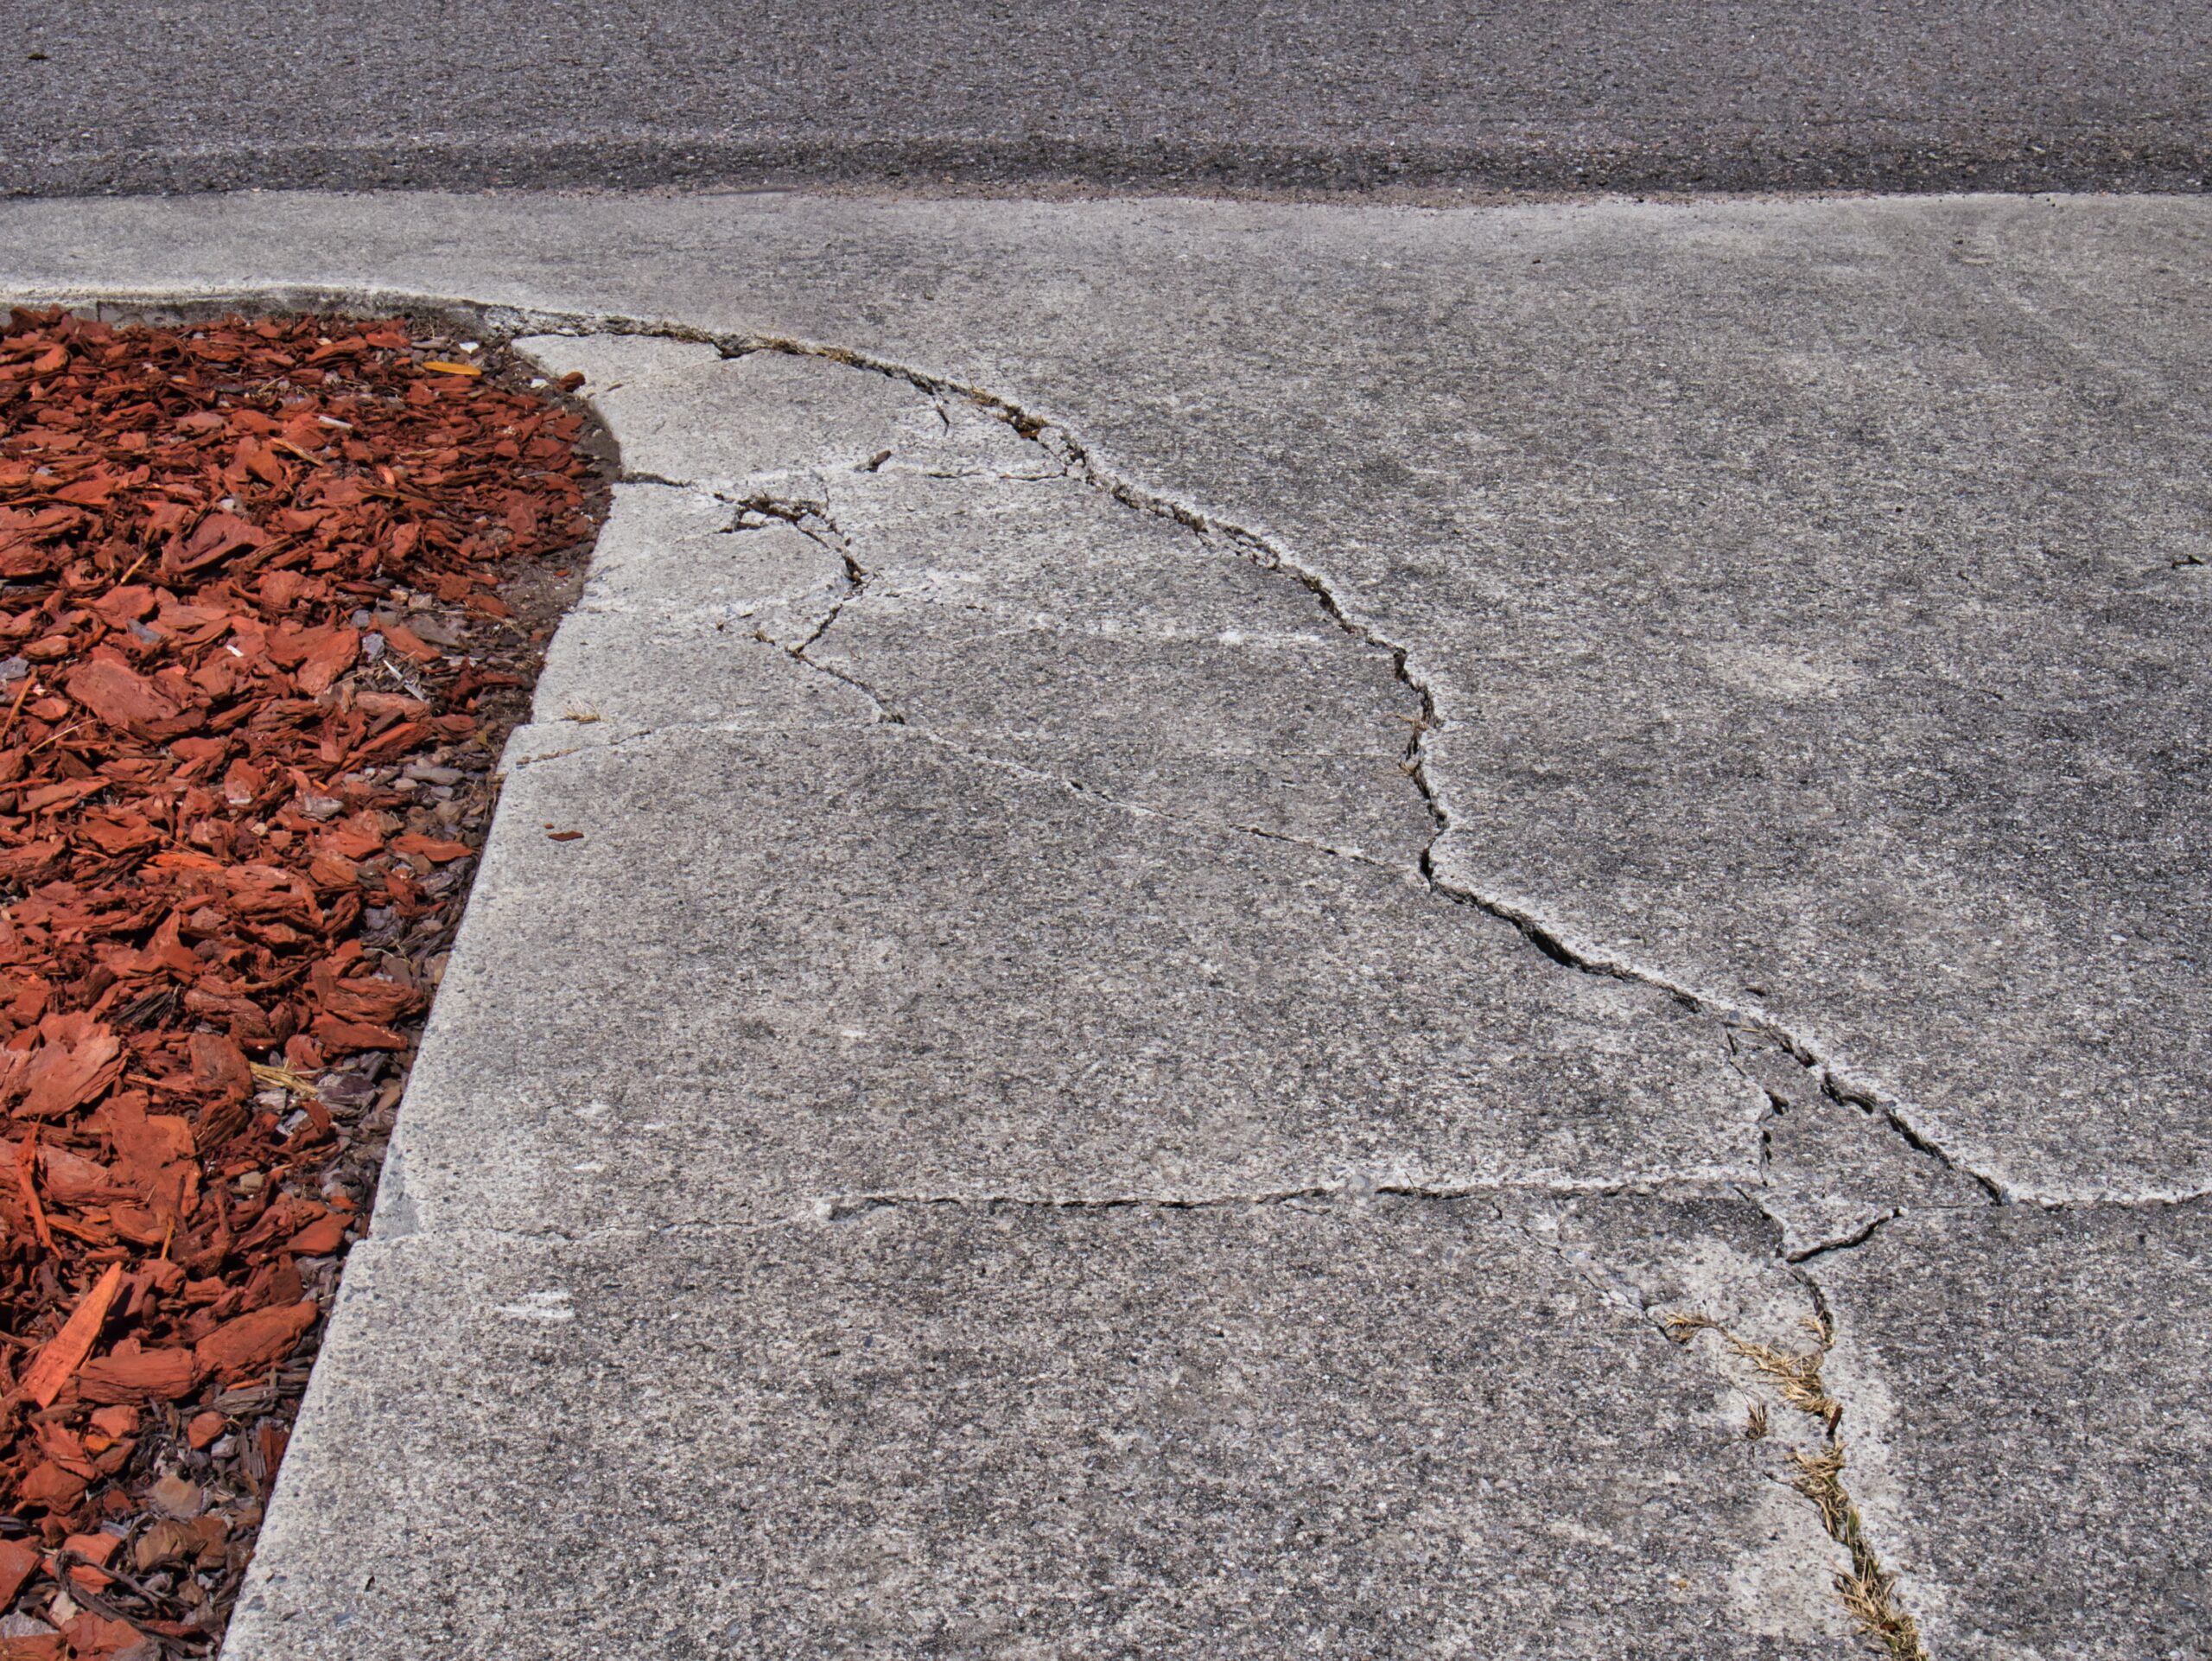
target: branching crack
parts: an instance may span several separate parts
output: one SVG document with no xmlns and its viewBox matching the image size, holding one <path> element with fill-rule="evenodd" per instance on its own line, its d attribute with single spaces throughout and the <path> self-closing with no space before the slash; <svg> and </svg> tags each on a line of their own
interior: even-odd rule
<svg viewBox="0 0 2212 1661">
<path fill-rule="evenodd" d="M 1646 985 L 1726 1027 L 1763 1033 L 1796 1057 L 1835 1098 L 1866 1109 L 1888 1132 L 1979 1184 L 1999 1204 L 2016 1197 L 1998 1177 L 1969 1166 L 1916 1123 L 1906 1105 L 1871 1083 L 1849 1078 L 1806 1036 L 1764 1010 L 1743 1005 L 1570 937 L 1565 930 L 1529 908 L 1441 871 L 1435 851 L 1453 828 L 1449 806 L 1432 772 L 1428 738 L 1448 726 L 1433 684 L 1406 646 L 1388 637 L 1345 603 L 1325 573 L 1304 564 L 1278 540 L 1138 483 L 1108 468 L 1069 428 L 998 392 L 868 352 L 792 336 L 725 333 L 630 317 L 517 315 L 511 333 L 541 330 L 646 336 L 713 345 L 726 359 L 769 352 L 832 362 L 906 382 L 932 400 L 944 420 L 945 402 L 957 399 L 1001 421 L 1055 458 L 1068 476 L 1079 480 L 1133 509 L 1163 519 L 1306 588 L 1330 620 L 1347 636 L 1386 655 L 1396 679 L 1412 694 L 1417 707 L 1402 761 L 1430 817 L 1433 830 L 1416 863 L 1420 878 L 1436 894 L 1507 923 L 1547 958 L 1569 970 Z M 874 690 L 798 653 L 793 655 L 868 696 L 892 722 L 905 722 Z"/>
<path fill-rule="evenodd" d="M 760 627 L 753 631 L 756 640 L 783 651 L 798 663 L 849 688 L 868 701 L 880 722 L 905 727 L 906 717 L 876 688 L 812 654 L 813 650 L 839 619 L 847 606 L 864 595 L 872 573 L 854 556 L 849 541 L 830 516 L 830 504 L 755 495 L 739 500 L 737 504 L 745 513 L 788 523 L 838 557 L 844 570 L 844 585 L 804 639 L 795 641 L 780 639 Z"/>
</svg>

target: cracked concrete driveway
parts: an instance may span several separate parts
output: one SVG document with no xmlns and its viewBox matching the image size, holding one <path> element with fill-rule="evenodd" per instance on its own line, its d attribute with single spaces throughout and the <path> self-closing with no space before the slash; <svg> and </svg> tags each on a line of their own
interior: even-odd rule
<svg viewBox="0 0 2212 1661">
<path fill-rule="evenodd" d="M 626 468 L 584 601 L 556 639 L 406 1104 L 372 1238 L 359 1250 L 227 1653 L 264 1658 L 636 1654 L 1847 1656 L 2185 1658 L 2212 1650 L 2212 1528 L 2202 1499 L 2212 1170 L 2207 725 L 2210 207 L 2157 197 L 1577 205 L 1427 212 L 1214 205 L 276 196 L 0 207 L 11 292 L 143 304 L 223 295 L 459 302 L 552 373 L 581 371 Z"/>
</svg>

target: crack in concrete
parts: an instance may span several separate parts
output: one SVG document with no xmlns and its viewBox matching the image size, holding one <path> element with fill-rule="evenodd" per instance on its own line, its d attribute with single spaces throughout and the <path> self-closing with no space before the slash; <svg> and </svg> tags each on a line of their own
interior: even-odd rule
<svg viewBox="0 0 2212 1661">
<path fill-rule="evenodd" d="M 1525 1196 L 1554 1199 L 1604 1199 L 1631 1196 L 1688 1200 L 1716 1198 L 1733 1192 L 1726 1181 L 1681 1179 L 1628 1182 L 1517 1180 L 1422 1182 L 1352 1174 L 1332 1180 L 1319 1180 L 1271 1188 L 1185 1193 L 1042 1193 L 1005 1191 L 969 1192 L 868 1190 L 818 1196 L 812 1203 L 814 1213 L 828 1221 L 879 1209 L 942 1208 L 1090 1211 L 1138 1209 L 1185 1211 L 1308 1203 L 1325 1206 L 1363 1206 L 1381 1199 L 1444 1203 L 1478 1200 L 1496 1205 L 1503 1197 Z M 1496 1220 L 1517 1228 L 1500 1210 Z"/>
<path fill-rule="evenodd" d="M 1067 426 L 991 390 L 860 349 L 785 335 L 725 333 L 628 317 L 555 317 L 536 313 L 517 320 L 511 332 L 594 333 L 677 340 L 712 346 L 728 360 L 766 351 L 826 361 L 906 382 L 930 398 L 944 422 L 944 400 L 955 398 L 1002 422 L 1057 461 L 1061 476 L 1079 480 L 1131 508 L 1169 521 L 1307 589 L 1332 624 L 1350 637 L 1387 655 L 1396 679 L 1414 695 L 1418 708 L 1402 761 L 1435 827 L 1416 864 L 1421 880 L 1435 894 L 1509 924 L 1547 958 L 1573 971 L 1646 985 L 1732 1030 L 1759 1033 L 1785 1049 L 1831 1099 L 1859 1109 L 1901 1142 L 1975 1183 L 1999 1206 L 2025 1202 L 2052 1210 L 2079 1204 L 2175 1204 L 2212 1195 L 2212 1189 L 2120 1199 L 2048 1194 L 2022 1188 L 1956 1154 L 1917 1121 L 1912 1108 L 1873 1080 L 1854 1078 L 1804 1034 L 1780 1019 L 1586 942 L 1530 909 L 1445 874 L 1437 865 L 1434 850 L 1454 828 L 1448 801 L 1431 769 L 1427 735 L 1447 728 L 1433 685 L 1406 646 L 1384 634 L 1346 603 L 1325 573 L 1302 563 L 1288 549 L 1264 534 L 1130 480 L 1108 468 Z M 801 659 L 888 709 L 874 691 L 811 659 Z"/>
<path fill-rule="evenodd" d="M 877 700 L 879 724 L 895 729 L 899 735 L 933 746 L 965 760 L 1038 786 L 1064 792 L 1093 806 L 1202 832 L 1249 837 L 1343 860 L 1392 876 L 1405 877 L 1408 868 L 1382 860 L 1358 848 L 1332 843 L 1241 821 L 1174 811 L 1154 805 L 1114 796 L 1085 780 L 1039 768 L 1026 762 L 973 748 L 904 717 Z M 524 755 L 502 764 L 508 775 L 535 766 L 672 735 L 759 732 L 761 727 L 744 721 L 671 722 L 626 729 L 603 740 Z M 862 696 L 869 697 L 869 688 L 831 667 L 800 656 L 792 647 L 756 631 L 752 640 L 798 659 L 810 669 L 836 680 Z"/>
<path fill-rule="evenodd" d="M 1832 1343 L 1835 1320 L 1822 1288 L 1800 1264 L 1815 1253 L 1787 1256 L 1780 1251 L 1780 1224 L 1758 1200 L 1738 1187 L 1732 1191 L 1758 1208 L 1777 1231 L 1777 1254 L 1806 1295 L 1810 1313 L 1805 1321 L 1819 1341 L 1812 1356 L 1796 1356 L 1739 1340 L 1719 1323 L 1700 1315 L 1669 1312 L 1626 1275 L 1610 1268 L 1599 1253 L 1550 1237 L 1511 1215 L 1502 1200 L 1493 1206 L 1498 1223 L 1551 1255 L 1606 1301 L 1628 1312 L 1669 1348 L 1685 1348 L 1700 1331 L 1713 1330 L 1734 1353 L 1749 1361 L 1783 1403 L 1820 1422 L 1821 1441 L 1811 1454 L 1793 1448 L 1785 1455 L 1791 1471 L 1773 1476 L 1815 1504 L 1828 1536 L 1845 1550 L 1850 1568 L 1833 1577 L 1833 1588 L 1851 1619 L 1894 1661 L 1931 1661 L 1914 1618 L 1897 1597 L 1897 1577 L 1885 1569 L 1867 1533 L 1863 1518 L 1841 1480 L 1847 1456 L 1840 1430 L 1846 1410 L 1821 1381 L 1820 1371 Z M 1754 1399 L 1750 1436 L 1763 1440 L 1767 1429 L 1767 1409 Z"/>
<path fill-rule="evenodd" d="M 1834 1320 L 1815 1287 L 1815 1314 L 1806 1321 L 1817 1342 L 1811 1353 L 1794 1353 L 1740 1338 L 1715 1319 L 1690 1312 L 1656 1316 L 1669 1338 L 1687 1346 L 1701 1333 L 1712 1333 L 1728 1352 L 1748 1363 L 1783 1403 L 1821 1426 L 1821 1439 L 1813 1452 L 1789 1448 L 1789 1486 L 1815 1505 L 1827 1533 L 1846 1552 L 1850 1568 L 1834 1577 L 1834 1590 L 1861 1630 L 1895 1661 L 1931 1661 L 1915 1619 L 1897 1597 L 1897 1577 L 1885 1569 L 1843 1480 L 1848 1453 L 1840 1433 L 1846 1408 L 1827 1389 L 1821 1371 L 1834 1343 Z"/>
<path fill-rule="evenodd" d="M 953 395 L 1006 423 L 1016 434 L 1056 456 L 1065 472 L 1128 506 L 1183 526 L 1210 546 L 1225 546 L 1261 568 L 1283 575 L 1308 589 L 1332 622 L 1351 639 L 1386 654 L 1396 679 L 1414 695 L 1418 710 L 1402 761 L 1435 827 L 1416 864 L 1421 878 L 1434 893 L 1508 923 L 1543 955 L 1573 971 L 1643 983 L 1730 1028 L 1758 1031 L 1780 1044 L 1838 1100 L 1869 1109 L 1892 1134 L 1980 1185 L 2000 1205 L 2023 1198 L 1993 1174 L 1972 1168 L 1916 1123 L 1905 1106 L 1874 1084 L 1849 1079 L 1802 1035 L 1773 1016 L 1692 986 L 1648 966 L 1574 941 L 1564 930 L 1527 909 L 1445 875 L 1437 868 L 1434 849 L 1453 828 L 1450 809 L 1429 763 L 1427 737 L 1445 726 L 1434 686 L 1415 663 L 1409 647 L 1383 634 L 1346 604 L 1325 573 L 1300 563 L 1290 550 L 1263 534 L 1139 484 L 1109 469 L 1070 429 L 995 391 L 854 348 L 773 335 L 721 336 L 707 331 L 669 330 L 635 320 L 606 319 L 594 325 L 597 332 L 684 339 L 712 345 L 728 360 L 765 351 L 824 360 L 904 381 L 938 401 Z"/>
<path fill-rule="evenodd" d="M 854 690 L 868 701 L 880 722 L 895 726 L 906 726 L 906 716 L 877 688 L 811 655 L 811 650 L 824 638 L 849 605 L 864 596 L 872 573 L 854 555 L 849 540 L 830 515 L 829 501 L 814 502 L 756 494 L 735 501 L 743 512 L 787 523 L 837 557 L 844 569 L 845 585 L 804 639 L 795 642 L 781 640 L 758 627 L 753 633 L 757 641 L 780 649 L 798 663 Z"/>
<path fill-rule="evenodd" d="M 1775 1210 L 1764 1191 L 1772 1185 L 1776 1175 L 1775 1130 L 1796 1108 L 1796 1104 L 1774 1090 L 1746 1064 L 1738 1029 L 1727 1032 L 1727 1064 L 1764 1097 L 1769 1109 L 1759 1123 L 1758 1184 L 1751 1187 L 1738 1186 L 1735 1191 L 1777 1227 L 1785 1243 L 1791 1232 L 1789 1220 Z M 1797 1265 L 1866 1244 L 1884 1226 L 1905 1214 L 1904 1206 L 1893 1204 L 1859 1226 L 1794 1249 L 1778 1244 L 1777 1254 L 1788 1264 Z M 1800 1069 L 1824 1098 L 1871 1117 L 1871 1111 L 1846 1101 L 1826 1088 L 1816 1072 L 1796 1057 L 1777 1048 L 1773 1052 Z M 1950 1168 L 1939 1149 L 1916 1149 Z M 1990 1204 L 2003 1204 L 2003 1198 L 1983 1185 L 1983 1192 Z"/>
<path fill-rule="evenodd" d="M 759 492 L 737 497 L 696 481 L 680 480 L 624 468 L 622 483 L 647 483 L 704 495 L 766 521 L 787 523 L 837 557 L 844 567 L 845 586 L 803 640 L 794 643 L 755 627 L 751 638 L 782 652 L 810 670 L 839 682 L 868 700 L 879 721 L 968 760 L 1030 782 L 1063 790 L 1088 802 L 1131 815 L 1199 830 L 1240 834 L 1305 849 L 1395 875 L 1404 869 L 1359 850 L 1240 821 L 1194 815 L 1111 795 L 1087 780 L 976 748 L 912 721 L 877 688 L 810 654 L 810 650 L 827 635 L 848 606 L 865 597 L 874 573 L 859 562 L 828 500 L 779 497 Z M 662 732 L 722 730 L 717 724 L 695 722 L 634 730 L 601 746 L 558 752 L 564 756 L 590 748 L 609 748 Z M 540 754 L 514 764 L 518 767 L 557 757 Z M 929 474 L 931 477 L 978 478 L 986 474 Z M 741 516 L 735 532 L 751 528 Z"/>
<path fill-rule="evenodd" d="M 905 381 L 939 406 L 954 398 L 995 417 L 1064 462 L 1065 471 L 1134 508 L 1169 519 L 1305 585 L 1344 633 L 1389 654 L 1398 678 L 1415 695 L 1422 713 L 1408 748 L 1407 766 L 1437 829 L 1421 860 L 1422 878 L 1435 892 L 1510 924 L 1543 954 L 1566 967 L 1648 985 L 1728 1026 L 1758 1032 L 1786 1047 L 1836 1099 L 1870 1111 L 1890 1134 L 1980 1185 L 1999 1204 L 2136 1203 L 2107 1196 L 2072 1200 L 2023 1189 L 1954 1154 L 1917 1120 L 1913 1108 L 1873 1081 L 1852 1078 L 1805 1034 L 1777 1018 L 1572 937 L 1563 926 L 1504 898 L 1444 875 L 1434 868 L 1433 848 L 1453 828 L 1448 805 L 1429 768 L 1426 735 L 1446 726 L 1432 685 L 1406 648 L 1363 620 L 1338 595 L 1328 579 L 1266 536 L 1126 478 L 1108 468 L 1067 427 L 1005 395 L 874 353 L 791 335 L 702 328 L 667 319 L 480 303 L 398 289 L 293 285 L 97 296 L 64 290 L 29 293 L 27 301 L 92 306 L 99 313 L 211 315 L 245 305 L 426 313 L 480 336 L 505 341 L 530 333 L 643 336 L 710 346 L 728 360 L 764 351 L 819 360 Z M 2139 1203 L 2164 1205 L 2212 1196 L 2212 1189 L 2141 1195 Z"/>
<path fill-rule="evenodd" d="M 1783 1254 L 1785 1261 L 1795 1266 L 1810 1264 L 1827 1256 L 1854 1249 L 1867 1243 L 1882 1229 L 1906 1214 L 1902 1207 L 1893 1207 L 1871 1219 L 1860 1227 L 1839 1237 Z"/>
</svg>

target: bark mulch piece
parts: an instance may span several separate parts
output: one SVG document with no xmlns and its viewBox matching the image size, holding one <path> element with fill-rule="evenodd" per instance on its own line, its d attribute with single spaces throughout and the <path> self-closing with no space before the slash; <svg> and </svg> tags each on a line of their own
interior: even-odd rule
<svg viewBox="0 0 2212 1661">
<path fill-rule="evenodd" d="M 489 353 L 389 321 L 309 317 L 158 328 L 18 311 L 0 334 L 0 1661 L 137 1660 L 213 1652 L 228 1614 L 350 1242 L 365 1224 L 387 1130 L 488 819 L 495 747 L 519 710 L 547 627 L 574 592 L 602 490 L 579 413 Z"/>
</svg>

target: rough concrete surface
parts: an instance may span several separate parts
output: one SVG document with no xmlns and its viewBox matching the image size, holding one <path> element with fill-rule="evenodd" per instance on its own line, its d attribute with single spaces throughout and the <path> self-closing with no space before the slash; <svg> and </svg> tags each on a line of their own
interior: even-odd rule
<svg viewBox="0 0 2212 1661">
<path fill-rule="evenodd" d="M 1839 1660 L 1859 1652 L 1824 1583 L 1829 1549 L 1808 1509 L 1775 1484 L 1723 1380 L 1478 1201 L 1362 1206 L 868 1207 L 762 1230 L 605 1234 L 574 1244 L 456 1231 L 379 1239 L 359 1248 L 323 1367 L 346 1387 L 316 1390 L 227 1653 L 236 1661 L 409 1661 L 425 1655 L 571 1656 L 1562 1656 Z M 1719 1226 L 1741 1237 L 1758 1220 L 1740 1203 Z"/>
<path fill-rule="evenodd" d="M 556 641 L 404 1112 L 374 1238 L 358 1259 L 232 1643 L 234 1656 L 605 1653 L 642 1630 L 696 1652 L 1818 1654 L 1859 1641 L 1830 1576 L 1855 1571 L 1942 1657 L 2195 1656 L 2207 1648 L 2200 1464 L 2208 962 L 2203 744 L 2208 207 L 2158 199 L 1523 207 L 1452 213 L 1177 206 L 283 198 L 0 208 L 16 292 L 169 295 L 288 285 L 473 301 L 550 371 L 582 367 L 629 470 L 586 599 Z M 1295 1439 L 1177 1437 L 1106 1361 L 1195 1376 L 1196 1310 L 1250 1297 L 1260 1369 L 1224 1397 Z M 554 1583 L 514 1567 L 517 1518 L 578 1531 L 626 1543 Z M 1161 1479 L 1040 1507 L 1094 1435 Z M 861 1389 L 849 1346 L 876 1333 L 902 1359 Z M 1330 1558 L 1359 1514 L 1408 1542 Z"/>
</svg>

